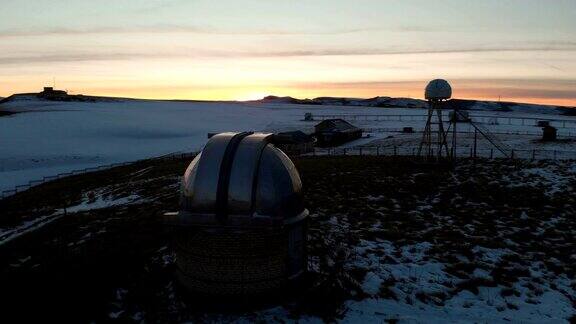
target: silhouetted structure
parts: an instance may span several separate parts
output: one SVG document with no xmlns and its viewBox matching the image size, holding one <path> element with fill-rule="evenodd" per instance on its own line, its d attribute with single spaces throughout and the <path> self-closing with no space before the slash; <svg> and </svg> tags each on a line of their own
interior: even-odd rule
<svg viewBox="0 0 576 324">
<path fill-rule="evenodd" d="M 315 126 L 315 135 L 319 146 L 336 146 L 362 137 L 363 130 L 353 125 L 342 119 L 329 119 L 321 122 Z"/>
<path fill-rule="evenodd" d="M 418 155 L 423 155 L 430 158 L 435 156 L 439 158 L 444 156 L 448 157 L 451 153 L 447 140 L 448 131 L 444 130 L 444 126 L 442 110 L 449 108 L 445 105 L 452 95 L 452 90 L 450 85 L 446 80 L 440 79 L 436 79 L 429 82 L 425 90 L 425 97 L 428 102 L 428 113 L 427 120 L 422 139 L 418 151 Z M 456 146 L 456 119 L 450 124 L 453 126 L 453 132 L 452 151 Z M 454 108 L 454 117 L 459 113 Z"/>
<path fill-rule="evenodd" d="M 66 91 L 60 90 L 54 90 L 53 87 L 44 87 L 44 90 L 38 94 L 39 99 L 40 98 L 52 100 L 60 100 L 66 98 L 68 95 Z"/>
<path fill-rule="evenodd" d="M 542 128 L 543 132 L 543 135 L 542 140 L 545 141 L 556 141 L 557 139 L 557 129 L 554 127 L 550 126 L 546 126 Z"/>
</svg>

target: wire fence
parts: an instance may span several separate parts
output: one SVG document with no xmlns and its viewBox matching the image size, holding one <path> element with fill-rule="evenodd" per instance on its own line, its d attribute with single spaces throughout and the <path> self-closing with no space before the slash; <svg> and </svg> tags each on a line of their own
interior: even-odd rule
<svg viewBox="0 0 576 324">
<path fill-rule="evenodd" d="M 482 123 L 492 125 L 527 126 L 541 127 L 541 122 L 546 122 L 551 126 L 558 128 L 576 129 L 576 120 L 552 118 L 520 117 L 514 117 L 494 115 L 474 114 L 469 114 L 469 118 L 476 123 Z M 417 121 L 426 121 L 428 115 L 424 114 L 312 114 L 313 120 L 342 119 L 349 121 L 400 121 L 404 122 Z M 450 115 L 450 111 L 446 110 L 443 115 L 448 122 Z"/>
<path fill-rule="evenodd" d="M 1 191 L 0 194 L 0 200 L 16 194 L 16 193 L 24 191 L 41 184 L 51 181 L 74 175 L 78 175 L 92 172 L 108 170 L 116 167 L 125 166 L 138 163 L 162 160 L 180 160 L 196 156 L 199 152 L 174 152 L 168 154 L 156 157 L 137 160 L 135 161 L 115 163 L 93 167 L 83 168 L 85 169 L 79 169 L 67 172 L 63 172 L 55 175 L 42 177 L 42 179 L 32 180 L 25 184 L 15 186 L 13 189 Z"/>
<path fill-rule="evenodd" d="M 496 149 L 467 148 L 463 147 L 456 150 L 454 155 L 459 158 L 476 158 L 499 159 L 513 159 L 536 160 L 576 160 L 576 151 L 551 150 L 541 150 L 535 149 L 529 150 L 513 149 L 508 157 Z M 428 152 L 423 152 L 423 154 L 419 154 L 419 147 L 415 146 L 361 146 L 363 147 L 343 148 L 315 148 L 313 152 L 305 154 L 307 156 L 344 156 L 348 155 L 371 156 L 399 156 L 420 158 L 424 155 L 428 155 Z M 434 151 L 430 151 L 430 156 L 436 156 L 438 152 Z M 446 151 L 442 154 L 446 157 Z"/>
<path fill-rule="evenodd" d="M 459 158 L 481 158 L 496 159 L 500 158 L 515 159 L 538 160 L 576 160 L 576 151 L 552 150 L 545 150 L 535 149 L 529 150 L 513 149 L 508 157 L 496 149 L 470 148 L 463 147 L 455 150 L 455 156 Z M 198 154 L 198 152 L 175 152 L 162 156 L 134 161 L 117 163 L 92 167 L 65 172 L 50 176 L 46 176 L 41 179 L 30 181 L 26 184 L 16 186 L 12 189 L 6 190 L 0 192 L 0 200 L 29 189 L 40 184 L 70 176 L 111 169 L 111 168 L 145 162 L 163 160 L 180 160 L 192 158 Z M 420 158 L 419 147 L 415 146 L 391 146 L 365 146 L 349 148 L 319 148 L 315 147 L 310 153 L 303 154 L 303 156 L 344 156 L 348 155 L 387 156 L 399 156 Z M 429 155 L 434 156 L 439 152 L 431 151 Z"/>
<path fill-rule="evenodd" d="M 403 127 L 362 127 L 363 131 L 370 133 L 411 133 L 422 133 L 425 129 L 418 129 L 412 128 L 410 132 Z M 496 135 L 515 135 L 538 136 L 542 136 L 542 131 L 516 130 L 496 130 L 489 133 Z M 558 137 L 567 137 L 576 138 L 576 132 L 559 131 L 557 134 Z M 475 134 L 474 130 L 460 130 L 456 132 L 459 134 Z"/>
</svg>

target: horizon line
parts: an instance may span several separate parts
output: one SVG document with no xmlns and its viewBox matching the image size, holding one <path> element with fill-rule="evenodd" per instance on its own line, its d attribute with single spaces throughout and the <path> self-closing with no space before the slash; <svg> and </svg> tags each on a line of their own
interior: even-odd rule
<svg viewBox="0 0 576 324">
<path fill-rule="evenodd" d="M 181 98 L 154 98 L 123 96 L 103 95 L 81 94 L 67 94 L 70 96 L 80 96 L 98 98 L 131 100 L 154 101 L 173 101 L 196 102 L 215 102 L 240 103 L 261 101 L 268 97 L 285 98 L 289 98 L 297 100 L 312 100 L 322 98 L 354 99 L 359 100 L 366 100 L 378 98 L 403 99 L 419 100 L 425 102 L 428 100 L 418 97 L 397 96 L 399 97 L 382 95 L 383 96 L 363 97 L 330 96 L 304 97 L 285 96 L 269 94 L 257 99 L 249 99 L 245 100 L 237 99 L 203 99 Z M 571 109 L 576 109 L 576 105 L 560 105 L 529 101 L 503 100 L 480 99 L 468 97 L 454 97 L 449 100 L 464 100 L 495 103 L 503 103 L 524 104 L 566 108 Z M 14 93 L 5 97 L 0 96 L 0 100 L 8 99 L 14 96 L 29 95 L 36 95 L 42 92 L 26 92 L 22 93 Z M 5 102 L 0 102 L 1 104 Z"/>
</svg>

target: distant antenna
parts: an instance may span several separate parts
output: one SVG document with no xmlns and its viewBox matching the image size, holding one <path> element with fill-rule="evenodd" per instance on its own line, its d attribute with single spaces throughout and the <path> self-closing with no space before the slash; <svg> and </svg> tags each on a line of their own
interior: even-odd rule
<svg viewBox="0 0 576 324">
<path fill-rule="evenodd" d="M 474 141 L 474 148 L 476 147 L 476 142 L 478 133 L 490 143 L 505 157 L 511 156 L 512 148 L 500 140 L 486 128 L 480 124 L 476 123 L 466 115 L 462 114 L 456 104 L 448 101 L 451 97 L 452 93 L 451 87 L 447 81 L 438 79 L 430 82 L 426 88 L 425 95 L 429 105 L 427 122 L 419 149 L 418 154 L 423 154 L 429 158 L 437 157 L 442 158 L 445 152 L 446 157 L 457 158 L 457 124 L 459 120 L 467 120 L 475 130 Z M 444 129 L 442 117 L 442 110 L 453 109 L 450 117 L 448 129 Z M 448 145 L 447 140 L 450 135 L 452 136 L 451 143 L 451 149 Z M 476 156 L 476 150 L 474 149 L 474 156 Z"/>
<path fill-rule="evenodd" d="M 56 89 L 55 77 L 53 77 L 53 88 Z"/>
<path fill-rule="evenodd" d="M 441 79 L 437 79 L 430 82 L 426 88 L 425 93 L 425 97 L 428 101 L 429 108 L 427 120 L 425 128 L 418 152 L 418 156 L 424 153 L 429 158 L 436 156 L 441 158 L 445 152 L 446 157 L 450 155 L 447 140 L 447 131 L 445 131 L 443 122 L 442 113 L 446 101 L 451 98 L 452 92 L 451 87 L 447 81 Z M 454 130 L 454 137 L 456 136 L 456 132 Z"/>
</svg>

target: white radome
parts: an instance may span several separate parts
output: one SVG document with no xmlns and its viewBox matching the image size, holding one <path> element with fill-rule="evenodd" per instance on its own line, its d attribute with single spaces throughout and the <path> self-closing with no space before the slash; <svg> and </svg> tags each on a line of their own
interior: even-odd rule
<svg viewBox="0 0 576 324">
<path fill-rule="evenodd" d="M 437 79 L 430 81 L 425 90 L 425 99 L 430 100 L 441 100 L 450 99 L 452 95 L 452 90 L 450 84 L 446 80 L 440 79 Z"/>
</svg>

